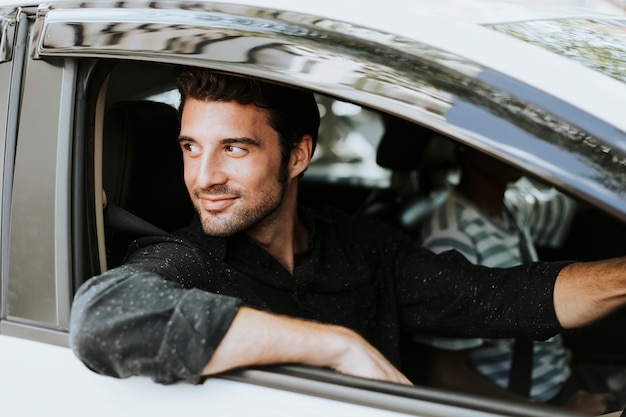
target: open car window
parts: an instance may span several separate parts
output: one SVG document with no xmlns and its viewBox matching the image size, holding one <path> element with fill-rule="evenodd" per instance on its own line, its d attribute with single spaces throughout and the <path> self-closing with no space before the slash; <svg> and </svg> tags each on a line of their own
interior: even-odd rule
<svg viewBox="0 0 626 417">
<path fill-rule="evenodd" d="M 306 204 L 328 204 L 357 215 L 375 216 L 405 230 L 417 239 L 424 220 L 445 198 L 448 183 L 458 182 L 459 165 L 455 154 L 459 143 L 453 138 L 404 119 L 329 96 L 318 94 L 317 99 L 323 117 L 320 140 L 320 151 L 302 180 L 301 200 Z M 103 124 L 100 144 L 96 144 L 95 159 L 101 158 L 103 211 L 108 210 L 107 205 L 116 205 L 167 231 L 172 231 L 187 224 L 192 213 L 185 194 L 176 140 L 178 98 L 171 85 L 171 65 L 119 61 L 115 66 L 102 66 L 107 75 L 98 95 L 105 98 L 103 106 L 98 107 Z M 583 201 L 564 246 L 557 251 L 550 248 L 538 248 L 543 259 L 601 259 L 608 253 L 619 253 L 625 247 L 620 237 L 625 227 L 620 220 Z M 619 364 L 625 359 L 610 346 L 616 346 L 616 339 L 608 337 L 621 319 L 616 316 L 586 331 L 602 337 L 608 343 L 586 343 L 586 337 L 568 337 L 567 342 L 582 360 L 599 360 Z M 104 214 L 103 233 L 107 268 L 120 264 L 129 241 L 138 235 L 108 225 Z M 280 367 L 272 371 L 281 374 L 327 379 L 351 386 L 356 382 L 327 373 Z M 235 375 L 235 379 L 258 378 L 265 379 L 264 375 L 251 371 Z M 413 364 L 412 374 L 416 381 L 421 381 L 420 365 Z M 590 240 L 594 242 L 594 254 L 588 250 Z M 151 73 L 154 77 L 149 83 L 146 79 L 145 73 Z M 129 95 L 128 84 L 137 86 Z M 414 352 L 419 352 L 420 346 L 413 346 Z"/>
</svg>

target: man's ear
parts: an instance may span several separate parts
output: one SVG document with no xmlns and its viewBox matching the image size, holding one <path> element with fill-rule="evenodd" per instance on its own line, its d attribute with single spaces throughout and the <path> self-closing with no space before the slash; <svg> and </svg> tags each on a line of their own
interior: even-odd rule
<svg viewBox="0 0 626 417">
<path fill-rule="evenodd" d="M 306 170 L 312 158 L 313 146 L 313 139 L 309 134 L 303 136 L 301 140 L 291 152 L 290 165 L 290 173 L 291 178 L 297 177 Z"/>
</svg>

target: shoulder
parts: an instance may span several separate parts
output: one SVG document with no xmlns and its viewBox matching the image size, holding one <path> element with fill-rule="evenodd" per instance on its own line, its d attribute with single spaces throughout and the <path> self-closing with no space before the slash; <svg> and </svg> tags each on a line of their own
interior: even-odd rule
<svg viewBox="0 0 626 417">
<path fill-rule="evenodd" d="M 375 217 L 369 216 L 359 216 L 350 214 L 332 207 L 301 208 L 308 221 L 313 223 L 314 236 L 322 242 L 331 242 L 335 245 L 347 247 L 362 248 L 383 247 L 390 249 L 397 247 L 407 247 L 417 244 L 406 232 Z"/>
<path fill-rule="evenodd" d="M 218 271 L 226 253 L 225 244 L 223 239 L 208 237 L 194 227 L 190 227 L 176 232 L 175 235 L 143 237 L 134 241 L 130 246 L 123 265 L 137 272 L 144 271 L 158 274 L 170 280 L 179 282 L 186 286 L 199 286 L 198 282 L 202 282 L 207 273 Z"/>
<path fill-rule="evenodd" d="M 452 187 L 450 189 L 445 200 L 434 209 L 429 217 L 425 220 L 426 229 L 433 229 L 429 234 L 434 233 L 440 230 L 462 230 L 467 228 L 468 224 L 485 221 L 485 217 L 481 210 L 471 201 L 466 198 Z"/>
<path fill-rule="evenodd" d="M 343 233 L 353 233 L 371 235 L 390 235 L 394 236 L 403 235 L 407 235 L 403 230 L 380 219 L 374 216 L 361 216 L 350 214 L 338 209 L 332 207 L 324 206 L 322 207 L 308 208 L 304 208 L 305 212 L 314 222 L 316 227 L 326 228 Z"/>
<path fill-rule="evenodd" d="M 214 238 L 201 234 L 192 229 L 182 229 L 174 235 L 162 236 L 146 236 L 133 241 L 129 247 L 128 254 L 126 260 L 142 257 L 153 257 L 157 256 L 161 257 L 172 256 L 186 253 L 190 254 L 195 253 L 199 254 L 204 251 L 208 251 L 214 253 L 222 247 L 223 243 L 222 239 Z"/>
<path fill-rule="evenodd" d="M 149 236 L 138 239 L 131 246 L 131 250 L 135 250 L 144 249 L 152 251 L 171 250 L 191 250 L 193 251 L 203 249 L 213 252 L 217 249 L 225 247 L 225 240 L 222 238 L 212 237 L 205 234 L 199 219 L 196 216 L 193 221 L 186 227 L 180 229 L 170 235 L 164 236 Z"/>
</svg>

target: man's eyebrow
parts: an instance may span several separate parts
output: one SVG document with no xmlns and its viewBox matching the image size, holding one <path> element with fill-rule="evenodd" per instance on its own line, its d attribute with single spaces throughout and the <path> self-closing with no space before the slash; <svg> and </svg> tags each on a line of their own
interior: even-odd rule
<svg viewBox="0 0 626 417">
<path fill-rule="evenodd" d="M 179 143 L 186 142 L 194 142 L 196 141 L 192 138 L 187 136 L 179 136 L 177 139 L 177 140 Z"/>
<path fill-rule="evenodd" d="M 261 146 L 261 141 L 252 138 L 246 137 L 238 137 L 236 138 L 225 138 L 219 141 L 222 144 L 244 144 L 255 147 L 260 148 Z M 191 142 L 197 142 L 194 138 L 188 136 L 182 135 L 177 138 L 178 143 Z"/>
<path fill-rule="evenodd" d="M 244 144 L 252 146 L 259 148 L 261 147 L 261 143 L 259 140 L 247 137 L 239 137 L 237 138 L 226 138 L 221 140 L 222 145 L 223 144 Z"/>
</svg>

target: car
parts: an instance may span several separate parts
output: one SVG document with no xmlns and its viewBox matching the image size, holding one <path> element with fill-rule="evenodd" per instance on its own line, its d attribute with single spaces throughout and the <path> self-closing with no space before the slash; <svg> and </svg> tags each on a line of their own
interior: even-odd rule
<svg viewBox="0 0 626 417">
<path fill-rule="evenodd" d="M 475 396 L 419 385 L 410 387 L 336 374 L 328 370 L 291 365 L 244 369 L 209 378 L 199 385 L 158 385 L 144 376 L 120 380 L 92 373 L 69 350 L 68 333 L 73 295 L 84 281 L 120 263 L 129 241 L 144 234 L 173 230 L 187 223 L 191 215 L 176 154 L 177 102 L 172 73 L 175 65 L 201 66 L 314 91 L 323 116 L 318 153 L 301 181 L 301 198 L 304 203 L 325 203 L 355 214 L 377 216 L 413 234 L 441 197 L 442 179 L 454 172 L 453 144 L 470 146 L 519 168 L 535 180 L 554 186 L 581 204 L 566 245 L 558 251 L 543 250 L 545 259 L 600 259 L 626 254 L 626 15 L 615 2 L 444 0 L 333 1 L 239 0 L 197 1 L 69 1 L 0 0 L 0 196 L 0 407 L 3 415 L 168 415 L 207 411 L 217 415 L 500 416 L 539 416 L 572 415 L 566 411 Z M 623 312 L 619 312 L 566 338 L 575 359 L 626 365 Z"/>
</svg>

